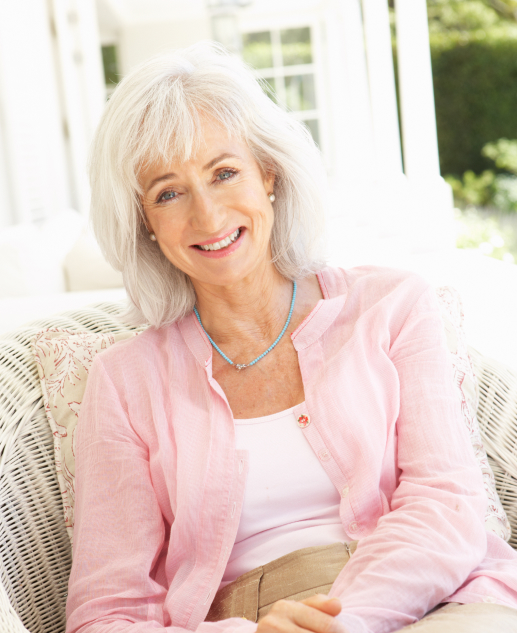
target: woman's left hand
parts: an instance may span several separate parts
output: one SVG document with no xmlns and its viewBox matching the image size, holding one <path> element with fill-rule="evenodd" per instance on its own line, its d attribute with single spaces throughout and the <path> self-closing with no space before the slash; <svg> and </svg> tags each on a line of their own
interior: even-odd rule
<svg viewBox="0 0 517 633">
<path fill-rule="evenodd" d="M 334 617 L 340 613 L 342 609 L 341 603 L 338 598 L 330 598 L 326 595 L 322 594 L 317 594 L 299 602 L 319 610 Z"/>
</svg>

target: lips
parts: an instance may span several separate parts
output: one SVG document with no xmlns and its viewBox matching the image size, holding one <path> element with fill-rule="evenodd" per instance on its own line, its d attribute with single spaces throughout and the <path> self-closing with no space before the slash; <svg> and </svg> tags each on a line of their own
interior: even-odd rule
<svg viewBox="0 0 517 633">
<path fill-rule="evenodd" d="M 229 246 L 239 238 L 241 232 L 241 228 L 238 228 L 228 235 L 216 241 L 205 242 L 205 243 L 194 245 L 198 248 L 205 251 L 215 251 L 223 249 Z"/>
<path fill-rule="evenodd" d="M 201 256 L 212 259 L 219 259 L 230 255 L 238 249 L 243 242 L 244 237 L 246 234 L 246 230 L 244 227 L 240 227 L 227 234 L 225 237 L 213 239 L 201 244 L 192 245 L 190 248 L 192 248 Z"/>
</svg>

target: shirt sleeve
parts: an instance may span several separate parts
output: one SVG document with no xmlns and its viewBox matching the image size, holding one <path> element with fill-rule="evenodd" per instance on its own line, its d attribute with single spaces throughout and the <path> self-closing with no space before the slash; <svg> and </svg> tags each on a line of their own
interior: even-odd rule
<svg viewBox="0 0 517 633">
<path fill-rule="evenodd" d="M 484 519 L 487 503 L 480 470 L 475 459 L 453 384 L 452 369 L 434 288 L 428 288 L 420 297 L 391 346 L 390 357 L 398 373 L 400 388 L 400 407 L 397 422 L 397 450 L 398 484 L 390 503 L 390 511 L 380 518 L 373 532 L 360 541 L 356 551 L 335 582 L 330 595 L 341 598 L 343 609 L 338 617 L 350 633 L 390 633 L 421 619 L 429 610 L 455 592 L 484 557 L 487 545 Z"/>
<path fill-rule="evenodd" d="M 163 605 L 167 594 L 166 582 L 158 580 L 157 566 L 167 547 L 166 527 L 152 483 L 147 447 L 132 426 L 130 417 L 99 356 L 92 365 L 82 405 L 76 441 L 76 494 L 73 559 L 67 602 L 67 633 L 143 633 L 154 632 L 181 633 L 187 629 L 165 625 Z M 254 633 L 257 624 L 235 618 L 215 623 L 202 623 L 196 630 L 200 633 L 234 632 Z"/>
</svg>

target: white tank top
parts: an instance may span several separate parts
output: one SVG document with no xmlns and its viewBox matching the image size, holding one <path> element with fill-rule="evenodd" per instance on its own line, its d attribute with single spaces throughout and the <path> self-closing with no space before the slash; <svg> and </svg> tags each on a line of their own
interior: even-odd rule
<svg viewBox="0 0 517 633">
<path fill-rule="evenodd" d="M 249 468 L 242 511 L 235 544 L 233 548 L 221 583 L 222 587 L 248 571 L 298 549 L 347 541 L 339 515 L 340 496 L 297 424 L 292 408 L 272 415 L 249 419 L 234 419 L 237 449 L 247 450 L 249 454 Z"/>
</svg>

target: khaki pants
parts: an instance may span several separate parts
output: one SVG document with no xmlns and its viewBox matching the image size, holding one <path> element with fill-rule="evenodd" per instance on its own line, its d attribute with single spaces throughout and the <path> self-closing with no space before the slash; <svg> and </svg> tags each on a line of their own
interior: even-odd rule
<svg viewBox="0 0 517 633">
<path fill-rule="evenodd" d="M 233 617 L 240 617 L 257 622 L 266 615 L 274 603 L 281 599 L 302 600 L 316 594 L 328 594 L 337 576 L 355 550 L 357 542 L 347 544 L 337 543 L 326 546 L 305 548 L 291 553 L 247 573 L 217 592 L 206 619 L 213 622 Z M 420 621 L 400 630 L 409 633 L 517 633 L 517 609 L 489 603 L 464 604 L 450 603 L 439 607 L 431 612 Z"/>
</svg>

